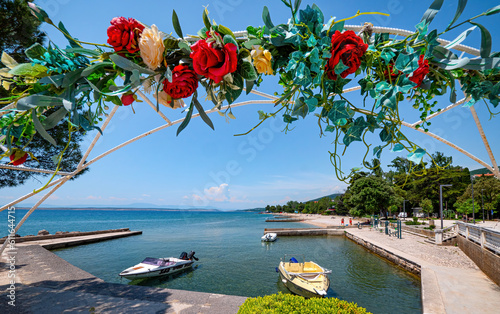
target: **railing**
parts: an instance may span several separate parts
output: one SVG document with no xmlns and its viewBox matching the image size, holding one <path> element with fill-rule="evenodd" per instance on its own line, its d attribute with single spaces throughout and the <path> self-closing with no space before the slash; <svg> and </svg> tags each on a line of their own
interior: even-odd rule
<svg viewBox="0 0 500 314">
<path fill-rule="evenodd" d="M 460 222 L 458 222 L 458 230 L 459 234 L 463 236 L 467 239 L 481 245 L 482 248 L 486 248 L 490 250 L 494 253 L 500 255 L 500 232 L 498 231 L 486 228 L 471 224 Z"/>
</svg>

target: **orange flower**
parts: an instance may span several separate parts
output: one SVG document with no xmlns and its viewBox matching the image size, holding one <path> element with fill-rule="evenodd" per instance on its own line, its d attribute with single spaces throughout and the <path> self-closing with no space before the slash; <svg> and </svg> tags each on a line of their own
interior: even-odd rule
<svg viewBox="0 0 500 314">
<path fill-rule="evenodd" d="M 161 64 L 163 60 L 163 55 L 165 48 L 163 41 L 162 36 L 158 29 L 156 25 L 153 24 L 151 28 L 145 28 L 142 33 L 139 43 L 140 54 L 145 64 L 152 70 L 156 70 Z"/>
<path fill-rule="evenodd" d="M 271 61 L 272 57 L 271 53 L 267 50 L 264 50 L 261 46 L 257 45 L 255 45 L 251 47 L 253 48 L 251 54 L 255 68 L 256 68 L 258 73 L 263 73 L 267 75 L 272 74 L 273 74 L 273 71 Z"/>
</svg>

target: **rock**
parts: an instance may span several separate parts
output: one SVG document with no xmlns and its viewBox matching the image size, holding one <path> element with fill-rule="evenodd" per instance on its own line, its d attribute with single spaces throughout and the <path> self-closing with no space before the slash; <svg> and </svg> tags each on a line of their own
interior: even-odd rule
<svg viewBox="0 0 500 314">
<path fill-rule="evenodd" d="M 45 230 L 40 230 L 38 233 L 39 237 L 41 235 L 49 235 L 50 234 L 47 230 L 43 229 Z"/>
<path fill-rule="evenodd" d="M 60 231 L 57 231 L 55 234 L 57 235 L 62 234 L 64 233 Z"/>
</svg>

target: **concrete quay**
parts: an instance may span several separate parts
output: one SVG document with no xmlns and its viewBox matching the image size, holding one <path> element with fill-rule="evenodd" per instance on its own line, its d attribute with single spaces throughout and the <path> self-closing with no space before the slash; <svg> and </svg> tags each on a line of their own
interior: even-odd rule
<svg viewBox="0 0 500 314">
<path fill-rule="evenodd" d="M 441 314 L 490 313 L 500 313 L 500 287 L 496 284 L 474 265 L 475 264 L 456 247 L 440 247 L 419 241 L 417 237 L 410 235 L 404 235 L 403 239 L 397 239 L 378 232 L 365 229 L 350 229 L 346 231 L 346 236 L 359 244 L 389 260 L 415 273 L 420 272 L 421 281 L 423 313 Z M 464 256 L 455 256 L 464 262 L 445 261 L 447 258 L 451 259 L 460 252 Z M 425 250 L 426 245 L 429 250 Z M 438 254 L 442 256 L 433 256 Z"/>
<path fill-rule="evenodd" d="M 8 257 L 12 256 L 8 251 L 4 252 L 0 266 L 0 290 L 3 296 L 0 301 L 0 313 L 84 313 L 176 313 L 189 314 L 206 313 L 211 314 L 236 313 L 246 297 L 234 296 L 179 290 L 167 289 L 108 283 L 76 267 L 39 245 L 20 245 L 16 247 L 15 261 L 15 285 L 10 284 Z M 7 296 L 11 289 L 15 291 L 15 307 L 9 305 Z"/>
</svg>

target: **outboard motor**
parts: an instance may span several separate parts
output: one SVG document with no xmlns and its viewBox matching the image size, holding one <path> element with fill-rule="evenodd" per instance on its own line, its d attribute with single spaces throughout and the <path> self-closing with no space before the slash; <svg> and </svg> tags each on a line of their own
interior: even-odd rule
<svg viewBox="0 0 500 314">
<path fill-rule="evenodd" d="M 184 260 L 188 260 L 188 254 L 186 252 L 182 252 L 179 258 L 180 259 Z"/>
<path fill-rule="evenodd" d="M 195 252 L 194 251 L 190 251 L 190 252 L 187 257 L 187 259 L 191 260 L 192 259 L 196 260 L 197 262 L 198 260 L 199 259 L 194 256 L 195 254 Z"/>
</svg>

